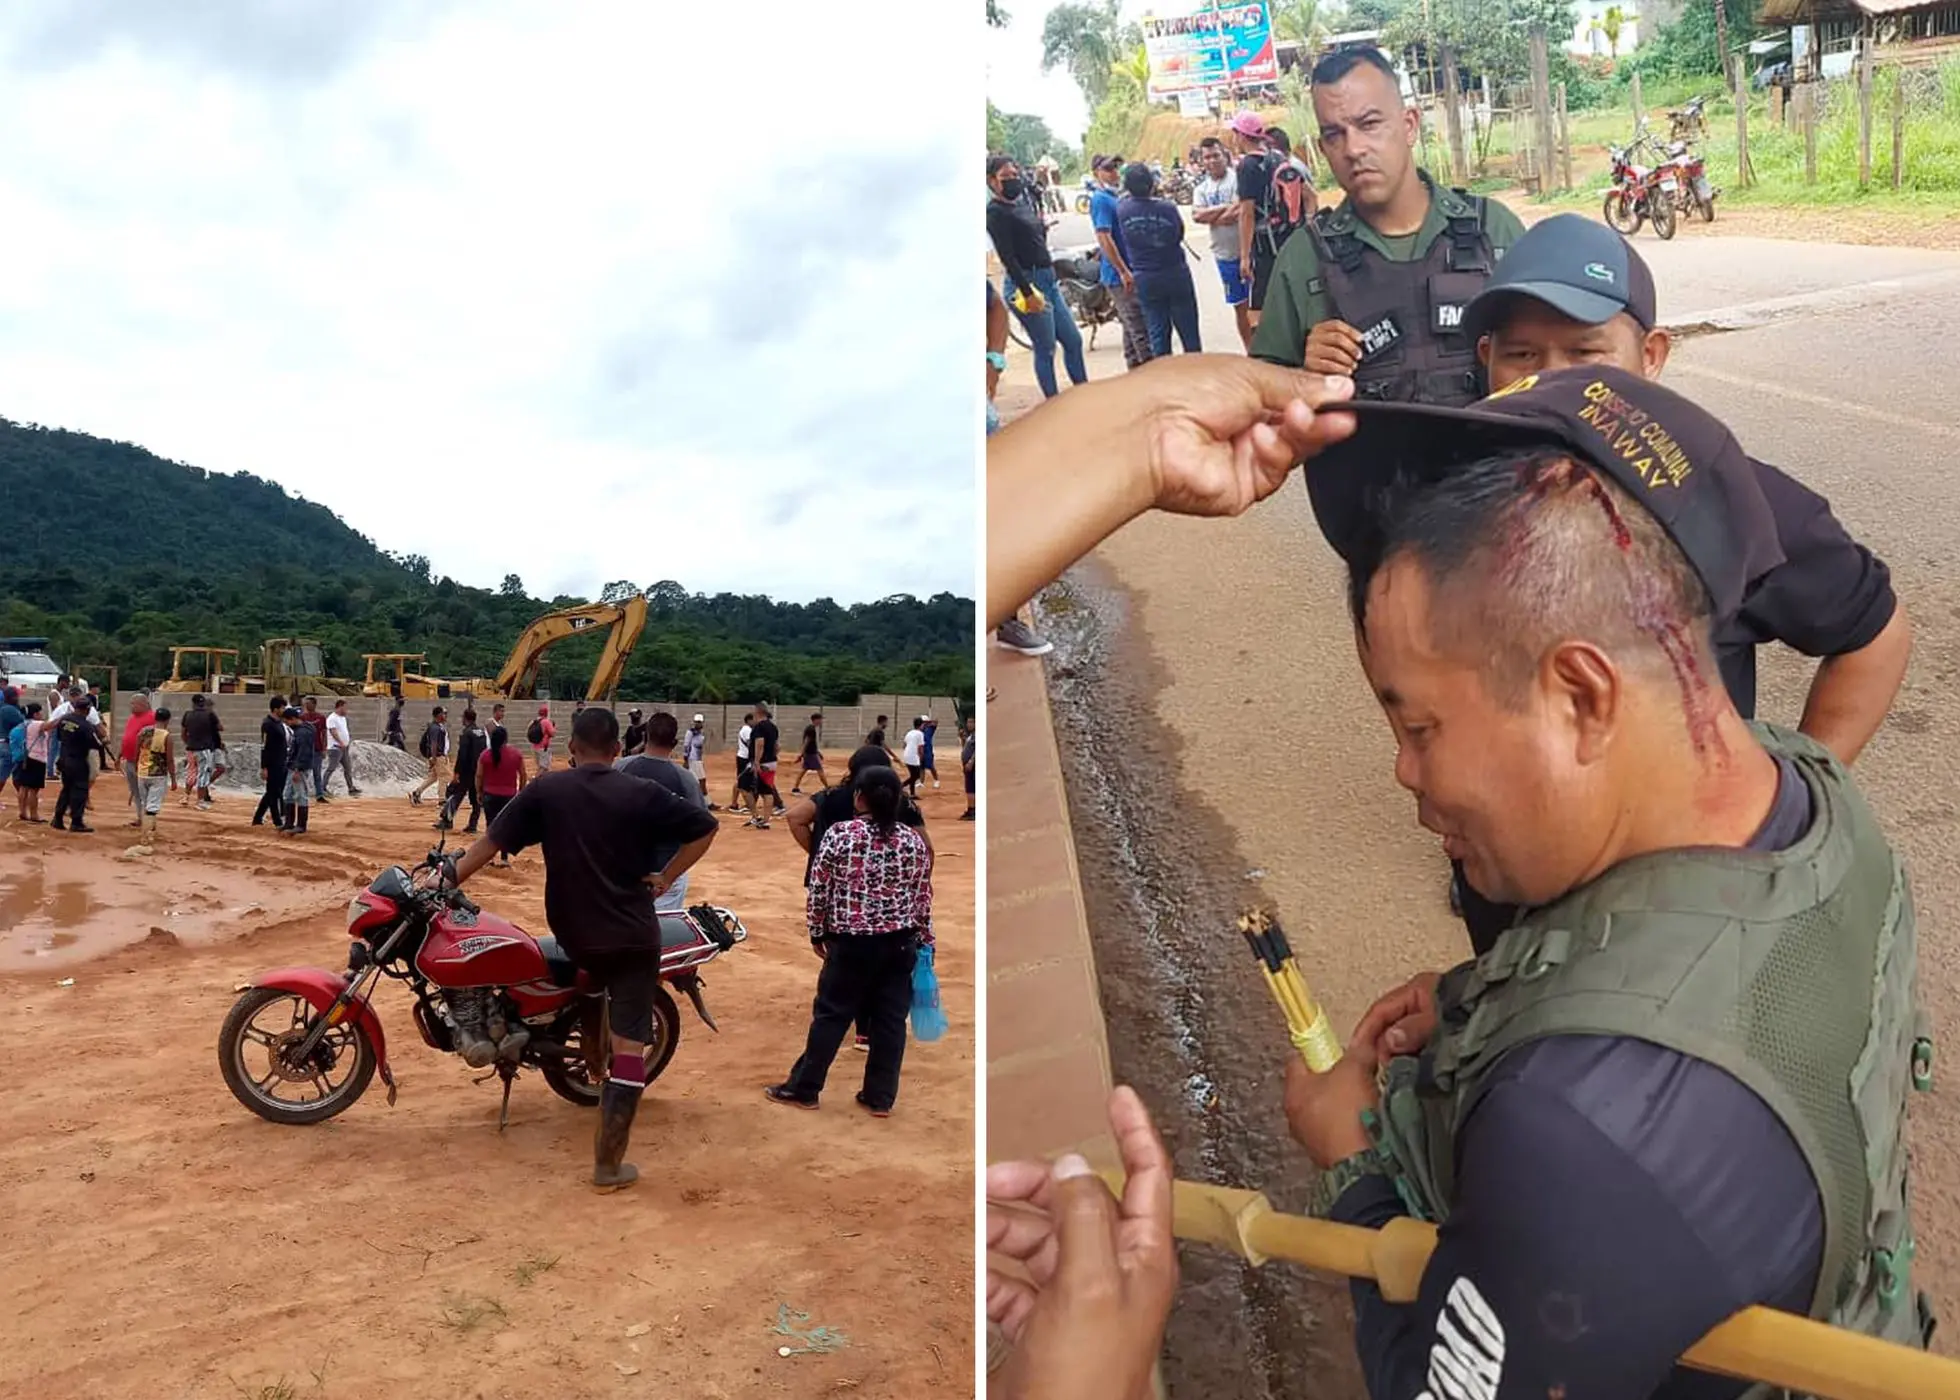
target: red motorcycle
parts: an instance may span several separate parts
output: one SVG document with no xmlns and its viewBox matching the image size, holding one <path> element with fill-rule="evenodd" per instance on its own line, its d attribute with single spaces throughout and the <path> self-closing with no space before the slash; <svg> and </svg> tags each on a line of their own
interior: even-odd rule
<svg viewBox="0 0 1960 1400">
<path fill-rule="evenodd" d="M 499 1130 L 507 1123 L 511 1085 L 521 1068 L 536 1067 L 554 1092 L 581 1108 L 597 1106 L 610 1054 L 603 996 L 549 935 L 539 939 L 473 903 L 444 878 L 449 867 L 440 847 L 413 874 L 401 865 L 388 868 L 348 904 L 348 969 L 288 968 L 261 974 L 231 1008 L 219 1036 L 218 1053 L 223 1079 L 240 1102 L 264 1119 L 285 1124 L 321 1123 L 352 1106 L 379 1070 L 391 1107 L 397 1096 L 383 1032 L 368 995 L 383 976 L 407 983 L 416 998 L 411 1012 L 424 1042 L 504 1081 Z M 700 969 L 749 936 L 740 918 L 725 908 L 698 904 L 685 912 L 660 913 L 662 980 L 686 995 L 709 1030 L 719 1030 L 704 1004 Z M 649 1084 L 664 1070 L 679 1044 L 681 1025 L 676 1003 L 663 987 L 656 992 L 653 1041 L 644 1054 Z"/>
<path fill-rule="evenodd" d="M 1715 216 L 1714 199 L 1719 192 L 1708 178 L 1703 157 L 1685 141 L 1676 141 L 1667 146 L 1661 168 L 1671 170 L 1677 181 L 1675 206 L 1682 215 L 1693 211 L 1705 222 L 1713 222 Z"/>
<path fill-rule="evenodd" d="M 1658 236 L 1664 240 L 1672 239 L 1676 230 L 1676 198 L 1680 183 L 1672 165 L 1642 167 L 1633 161 L 1634 148 L 1610 147 L 1612 185 L 1604 199 L 1603 214 L 1609 224 L 1628 238 L 1636 233 L 1644 220 L 1651 220 Z"/>
</svg>

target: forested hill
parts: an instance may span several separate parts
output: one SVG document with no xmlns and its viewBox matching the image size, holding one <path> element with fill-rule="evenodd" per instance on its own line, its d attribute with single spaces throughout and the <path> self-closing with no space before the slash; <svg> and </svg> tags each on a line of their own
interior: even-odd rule
<svg viewBox="0 0 1960 1400">
<path fill-rule="evenodd" d="M 387 555 L 328 510 L 249 474 L 221 475 L 161 459 L 137 446 L 0 420 L 0 635 L 48 635 L 58 661 L 85 668 L 116 664 L 126 685 L 166 677 L 171 644 L 256 648 L 268 637 L 299 635 L 321 641 L 332 673 L 359 678 L 362 652 L 427 652 L 432 674 L 494 676 L 519 632 L 536 614 L 587 599 L 531 597 L 515 573 L 491 591 L 432 576 L 426 557 Z M 972 695 L 974 604 L 946 593 L 922 600 L 906 595 L 844 608 L 826 599 L 801 604 L 733 594 L 697 595 L 672 580 L 646 584 L 651 616 L 621 685 L 623 695 L 739 701 L 767 695 L 800 702 L 848 703 L 861 693 Z M 598 642 L 581 636 L 553 649 L 545 671 L 555 694 L 576 695 L 589 677 Z"/>
</svg>

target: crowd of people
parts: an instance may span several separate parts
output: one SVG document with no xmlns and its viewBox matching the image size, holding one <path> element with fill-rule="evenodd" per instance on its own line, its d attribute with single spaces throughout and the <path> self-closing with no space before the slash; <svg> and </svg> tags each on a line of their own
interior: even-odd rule
<svg viewBox="0 0 1960 1400">
<path fill-rule="evenodd" d="M 1373 1228 L 1406 1214 L 1445 1222 L 1414 1302 L 1394 1303 L 1357 1278 L 1355 1343 L 1370 1394 L 1743 1394 L 1748 1383 L 1676 1376 L 1680 1353 L 1741 1308 L 1767 1305 L 1917 1348 L 1933 1323 L 1913 1284 L 1903 1123 L 1931 1053 L 1915 990 L 1914 920 L 1904 872 L 1850 770 L 1899 693 L 1912 631 L 1885 566 L 1799 481 L 1746 454 L 1720 421 L 1658 384 L 1670 354 L 1650 269 L 1612 229 L 1571 214 L 1524 228 L 1502 204 L 1438 186 L 1415 162 L 1419 119 L 1378 53 L 1350 50 L 1312 74 L 1320 147 L 1346 197 L 1254 270 L 1247 286 L 1250 358 L 1198 355 L 1073 391 L 990 438 L 987 615 L 995 626 L 1141 509 L 1227 517 L 1254 508 L 1302 467 L 1317 523 L 1350 575 L 1344 605 L 1422 825 L 1442 837 L 1468 961 L 1388 989 L 1359 1021 L 1338 1066 L 1318 1074 L 1288 1055 L 1284 1128 L 1319 1171 L 1322 1214 Z M 1131 1179 L 1118 1202 L 1076 1156 L 990 1168 L 989 1248 L 1020 1266 L 988 1273 L 1002 1394 L 1128 1398 L 1146 1387 L 1177 1283 L 1168 1157 L 1137 1097 L 1119 1091 L 1109 1116 Z M 1776 641 L 1819 661 L 1796 728 L 1756 723 L 1755 651 Z M 1587 1306 L 1584 1327 L 1544 1307 L 1550 1283 Z M 1012 509 L 1038 486 L 1042 510 Z"/>
</svg>

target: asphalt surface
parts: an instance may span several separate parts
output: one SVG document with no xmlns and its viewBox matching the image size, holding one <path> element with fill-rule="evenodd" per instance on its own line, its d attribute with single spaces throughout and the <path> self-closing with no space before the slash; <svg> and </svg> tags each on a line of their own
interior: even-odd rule
<svg viewBox="0 0 1960 1400">
<path fill-rule="evenodd" d="M 1458 961 L 1467 946 L 1444 901 L 1446 862 L 1392 778 L 1391 736 L 1362 681 L 1343 605 L 1339 567 L 1313 525 L 1304 490 L 1293 488 L 1231 523 L 1147 517 L 1116 537 L 1047 599 L 1038 619 L 1058 636 L 1051 673 L 1117 1076 L 1137 1083 L 1161 1115 L 1184 1173 L 1263 1187 L 1299 1206 L 1309 1173 L 1286 1139 L 1278 1092 L 1287 1050 L 1280 1022 L 1228 922 L 1240 901 L 1262 894 L 1282 910 L 1302 966 L 1344 1033 L 1375 995 L 1416 971 Z M 1914 661 L 1892 716 L 1859 763 L 1857 774 L 1908 864 L 1919 912 L 1921 987 L 1941 1045 L 1960 1045 L 1960 996 L 1952 976 L 1960 917 L 1960 761 L 1951 688 L 1960 677 L 1960 481 L 1949 466 L 1960 454 L 1959 358 L 1942 327 L 1960 326 L 1960 255 L 1906 249 L 1829 246 L 1723 236 L 1720 225 L 1635 242 L 1655 272 L 1664 320 L 1751 328 L 1699 334 L 1678 343 L 1666 380 L 1725 419 L 1751 454 L 1781 466 L 1828 497 L 1849 528 L 1888 561 L 1916 631 Z M 1362 1394 L 1348 1358 L 1345 1290 L 1272 1268 L 1259 1274 L 1187 1251 L 1185 1290 L 1169 1336 L 1165 1372 L 1171 1394 L 1307 1400 Z M 1948 1320 L 1960 1315 L 1960 1142 L 1950 1072 L 1913 1105 L 1919 1282 Z M 1812 667 L 1804 658 L 1772 648 L 1761 655 L 1761 717 L 1795 724 Z M 1198 277 L 1206 346 L 1238 348 L 1214 273 Z M 1121 373 L 1120 334 L 1107 327 L 1090 362 L 1093 379 Z M 1001 401 L 1009 413 L 1031 393 L 1025 354 L 1016 354 Z M 1055 249 L 1090 240 L 1086 219 L 1066 215 L 1050 237 Z M 1950 1324 L 1935 1348 L 1956 1351 Z"/>
</svg>

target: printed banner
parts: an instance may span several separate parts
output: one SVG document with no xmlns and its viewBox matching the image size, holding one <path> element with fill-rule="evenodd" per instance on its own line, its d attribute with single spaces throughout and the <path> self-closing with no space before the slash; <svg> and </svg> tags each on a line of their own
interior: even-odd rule
<svg viewBox="0 0 1960 1400">
<path fill-rule="evenodd" d="M 1140 19 L 1149 66 L 1148 98 L 1154 102 L 1173 102 L 1181 93 L 1278 82 L 1278 68 L 1267 4 L 1226 4 L 1211 0 L 1160 0 Z"/>
</svg>

